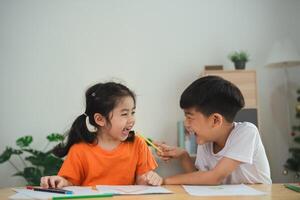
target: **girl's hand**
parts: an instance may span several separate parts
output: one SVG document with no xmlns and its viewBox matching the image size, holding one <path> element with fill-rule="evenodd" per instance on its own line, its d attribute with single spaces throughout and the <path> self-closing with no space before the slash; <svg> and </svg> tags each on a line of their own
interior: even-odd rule
<svg viewBox="0 0 300 200">
<path fill-rule="evenodd" d="M 169 146 L 163 143 L 155 142 L 155 146 L 156 145 L 160 148 L 162 152 L 156 151 L 157 154 L 162 160 L 167 161 L 173 158 L 179 158 L 186 153 L 186 150 L 182 149 L 183 148 Z"/>
<path fill-rule="evenodd" d="M 150 171 L 142 175 L 137 177 L 137 179 L 136 184 L 141 185 L 149 185 L 158 186 L 162 185 L 163 181 L 162 177 L 160 177 L 157 173 L 153 171 Z"/>
<path fill-rule="evenodd" d="M 41 180 L 40 185 L 44 188 L 50 188 L 48 187 L 56 188 L 60 188 L 68 186 L 72 186 L 73 184 L 64 178 L 60 176 L 45 176 L 41 178 Z"/>
</svg>

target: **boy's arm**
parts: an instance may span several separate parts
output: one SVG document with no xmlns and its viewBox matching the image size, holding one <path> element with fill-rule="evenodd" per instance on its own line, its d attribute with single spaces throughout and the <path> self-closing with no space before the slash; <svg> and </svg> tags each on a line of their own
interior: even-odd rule
<svg viewBox="0 0 300 200">
<path fill-rule="evenodd" d="M 193 172 L 198 170 L 196 168 L 193 161 L 188 153 L 189 152 L 183 151 L 185 152 L 181 155 L 180 160 L 182 166 L 186 173 L 188 173 Z"/>
<path fill-rule="evenodd" d="M 194 165 L 194 163 L 186 150 L 183 149 L 178 147 L 169 146 L 163 143 L 155 142 L 155 144 L 162 150 L 160 151 L 156 151 L 157 154 L 162 160 L 167 161 L 174 158 L 179 159 L 183 168 L 185 171 L 186 172 L 192 172 L 197 170 Z"/>
<path fill-rule="evenodd" d="M 241 163 L 241 162 L 229 158 L 223 157 L 218 163 L 215 168 L 209 171 L 199 171 L 183 174 L 173 176 L 165 178 L 163 182 L 163 184 L 199 184 L 212 185 L 216 185 L 220 184 L 223 180 L 225 178 L 233 172 Z"/>
</svg>

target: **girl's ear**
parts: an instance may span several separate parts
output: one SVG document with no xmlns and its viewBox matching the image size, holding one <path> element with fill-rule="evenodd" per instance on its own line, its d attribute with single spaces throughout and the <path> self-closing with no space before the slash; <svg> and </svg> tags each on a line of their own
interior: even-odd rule
<svg viewBox="0 0 300 200">
<path fill-rule="evenodd" d="M 221 114 L 217 113 L 213 113 L 210 117 L 212 122 L 212 126 L 215 127 L 213 128 L 221 126 L 223 123 L 223 116 Z"/>
<path fill-rule="evenodd" d="M 101 127 L 105 126 L 106 124 L 106 118 L 99 113 L 95 113 L 94 115 L 94 119 L 95 123 Z"/>
</svg>

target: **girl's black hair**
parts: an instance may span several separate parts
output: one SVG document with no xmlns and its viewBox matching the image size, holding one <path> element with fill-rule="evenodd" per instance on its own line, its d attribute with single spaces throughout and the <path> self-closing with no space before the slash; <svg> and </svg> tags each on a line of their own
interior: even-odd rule
<svg viewBox="0 0 300 200">
<path fill-rule="evenodd" d="M 97 133 L 89 132 L 86 125 L 86 118 L 88 115 L 90 124 L 98 128 L 100 127 L 95 123 L 94 116 L 95 113 L 99 113 L 106 118 L 106 120 L 110 123 L 109 114 L 115 107 L 119 102 L 121 98 L 129 96 L 133 98 L 135 105 L 136 103 L 135 94 L 131 90 L 125 86 L 119 83 L 111 82 L 105 83 L 99 83 L 94 85 L 87 90 L 85 94 L 86 102 L 86 108 L 85 113 L 77 117 L 73 123 L 67 135 L 67 139 L 66 143 L 62 143 L 56 146 L 53 150 L 54 155 L 60 157 L 64 157 L 68 152 L 72 145 L 83 141 L 87 143 L 94 144 L 98 142 L 97 137 Z M 130 132 L 128 137 L 125 141 L 134 141 L 134 132 Z"/>
<path fill-rule="evenodd" d="M 245 104 L 243 95 L 236 85 L 220 77 L 216 76 L 206 76 L 196 80 L 185 89 L 181 96 L 180 102 L 180 106 L 182 109 L 186 109 L 194 107 L 206 116 L 208 116 L 214 113 L 220 113 L 228 122 L 232 122 L 235 117 L 237 112 L 243 108 Z"/>
</svg>

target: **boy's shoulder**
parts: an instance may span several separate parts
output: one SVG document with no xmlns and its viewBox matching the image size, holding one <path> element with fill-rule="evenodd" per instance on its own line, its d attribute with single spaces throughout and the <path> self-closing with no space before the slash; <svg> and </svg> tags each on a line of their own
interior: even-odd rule
<svg viewBox="0 0 300 200">
<path fill-rule="evenodd" d="M 225 147 L 228 148 L 233 148 L 235 149 L 244 148 L 250 144 L 256 144 L 260 139 L 260 135 L 258 130 L 256 126 L 253 124 L 249 122 L 234 122 L 234 128 L 231 132 L 226 142 Z"/>
<path fill-rule="evenodd" d="M 238 134 L 258 134 L 259 132 L 257 128 L 253 123 L 247 122 L 234 122 L 234 128 L 232 132 L 234 132 Z"/>
</svg>

